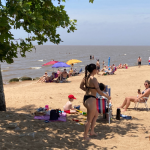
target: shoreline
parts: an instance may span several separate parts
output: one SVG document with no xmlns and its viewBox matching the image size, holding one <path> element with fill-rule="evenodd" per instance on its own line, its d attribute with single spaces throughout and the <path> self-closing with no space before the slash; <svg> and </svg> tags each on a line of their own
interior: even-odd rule
<svg viewBox="0 0 150 150">
<path fill-rule="evenodd" d="M 16 83 L 26 82 L 26 81 L 12 82 L 6 81 L 8 82 L 3 82 L 3 85 L 15 84 Z M 128 69 L 136 67 L 138 67 L 138 65 L 136 66 L 132 66 L 128 67 Z M 36 81 L 38 80 L 33 80 L 33 79 L 37 78 L 38 77 L 34 77 L 32 78 L 31 76 L 32 79 L 32 81 L 29 82 Z M 143 65 L 140 67 L 150 66 L 150 65 Z M 71 78 L 73 77 L 77 77 L 75 76 L 71 76 Z M 124 70 L 127 70 L 125 69 L 123 67 L 123 71 Z M 23 76 L 25 77 L 29 77 L 30 76 Z M 122 69 L 116 69 L 118 70 L 122 70 Z M 80 73 L 83 74 L 84 74 L 84 72 Z M 103 72 L 98 72 L 101 73 Z M 10 80 L 13 78 L 9 79 Z M 3 78 L 3 77 L 2 76 L 2 78 Z M 39 78 L 40 78 L 40 77 L 39 76 Z M 70 77 L 69 76 L 69 78 L 70 78 Z M 29 80 L 28 79 L 28 81 L 29 81 Z"/>
</svg>

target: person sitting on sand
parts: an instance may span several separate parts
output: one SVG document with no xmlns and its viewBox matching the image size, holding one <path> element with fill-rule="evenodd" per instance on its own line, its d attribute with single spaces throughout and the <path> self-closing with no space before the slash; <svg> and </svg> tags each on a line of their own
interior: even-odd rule
<svg viewBox="0 0 150 150">
<path fill-rule="evenodd" d="M 58 68 L 57 74 L 59 75 L 61 73 L 59 69 Z"/>
<path fill-rule="evenodd" d="M 45 78 L 49 76 L 48 75 L 46 71 L 45 74 L 41 77 L 40 78 L 37 82 L 37 83 L 40 82 L 45 82 Z"/>
<path fill-rule="evenodd" d="M 61 80 L 66 80 L 69 76 L 69 75 L 66 71 L 66 70 L 65 68 L 61 75 Z"/>
<path fill-rule="evenodd" d="M 106 70 L 107 68 L 107 66 L 104 66 L 103 69 L 101 69 L 102 72 Z"/>
<path fill-rule="evenodd" d="M 123 111 L 126 111 L 129 106 L 130 106 L 130 102 L 132 102 L 137 103 L 140 99 L 140 102 L 144 102 L 146 99 L 147 101 L 150 94 L 150 81 L 148 80 L 146 80 L 144 84 L 146 89 L 141 93 L 138 89 L 138 95 L 133 97 L 134 96 L 126 97 L 123 103 L 120 107 L 117 107 L 123 109 Z"/>
<path fill-rule="evenodd" d="M 63 108 L 64 108 L 64 112 L 71 114 L 69 113 L 73 114 L 71 113 L 76 113 L 76 109 L 73 109 L 72 105 L 72 101 L 73 103 L 74 99 L 77 99 L 72 95 L 69 95 L 68 97 L 69 101 L 65 104 Z"/>
<path fill-rule="evenodd" d="M 55 73 L 53 71 L 52 74 L 49 78 L 48 75 L 45 79 L 45 82 L 53 82 L 53 81 L 55 77 Z"/>
<path fill-rule="evenodd" d="M 117 65 L 117 69 L 122 69 L 122 64 L 120 63 L 118 67 Z"/>
<path fill-rule="evenodd" d="M 112 70 L 113 66 L 110 66 L 110 68 L 105 70 L 105 72 L 101 75 L 107 75 L 111 74 L 111 73 L 113 69 Z"/>
<path fill-rule="evenodd" d="M 69 72 L 69 76 L 72 76 L 74 73 L 73 69 L 71 68 Z"/>
</svg>

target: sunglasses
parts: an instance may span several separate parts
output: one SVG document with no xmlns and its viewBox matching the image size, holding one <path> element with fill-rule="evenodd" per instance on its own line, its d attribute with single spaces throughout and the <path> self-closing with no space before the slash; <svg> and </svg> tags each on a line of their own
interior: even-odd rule
<svg viewBox="0 0 150 150">
<path fill-rule="evenodd" d="M 145 84 L 143 85 L 147 85 L 149 84 Z"/>
</svg>

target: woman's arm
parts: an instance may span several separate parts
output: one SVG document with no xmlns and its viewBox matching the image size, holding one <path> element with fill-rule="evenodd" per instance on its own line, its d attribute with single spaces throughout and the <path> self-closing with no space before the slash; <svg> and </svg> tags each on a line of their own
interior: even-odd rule
<svg viewBox="0 0 150 150">
<path fill-rule="evenodd" d="M 137 98 L 139 99 L 143 97 L 147 97 L 147 95 L 150 95 L 150 89 L 149 89 L 147 90 L 146 90 L 144 94 L 142 94 Z"/>
<path fill-rule="evenodd" d="M 99 94 L 105 97 L 109 100 L 111 99 L 111 97 L 101 91 L 100 89 L 96 78 L 93 78 L 93 83 L 96 90 L 98 94 Z"/>
<path fill-rule="evenodd" d="M 81 90 L 86 91 L 85 83 L 85 79 L 83 79 L 80 85 L 80 89 L 83 89 Z"/>
</svg>

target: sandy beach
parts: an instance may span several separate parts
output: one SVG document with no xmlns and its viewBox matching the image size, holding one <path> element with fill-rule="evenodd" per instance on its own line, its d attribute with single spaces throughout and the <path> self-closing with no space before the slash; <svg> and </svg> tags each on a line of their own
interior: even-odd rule
<svg viewBox="0 0 150 150">
<path fill-rule="evenodd" d="M 46 123 L 41 120 L 34 120 L 32 114 L 31 116 L 30 111 L 38 108 L 41 106 L 49 105 L 50 109 L 59 108 L 63 110 L 63 105 L 67 102 L 67 98 L 69 94 L 73 94 L 77 99 L 73 101 L 73 105 L 80 105 L 82 111 L 86 111 L 82 103 L 83 99 L 84 93 L 79 87 L 84 74 L 79 76 L 68 78 L 69 83 L 35 83 L 38 81 L 22 82 L 4 85 L 4 89 L 7 108 L 7 112 L 0 112 L 0 144 L 1 150 L 21 150 L 29 150 L 64 149 L 102 149 L 107 150 L 112 149 L 127 150 L 144 150 L 149 149 L 150 145 L 149 137 L 150 135 L 150 123 L 149 119 L 150 115 L 150 111 L 146 111 L 144 104 L 140 104 L 138 110 L 134 110 L 134 103 L 131 104 L 127 112 L 123 113 L 123 114 L 132 116 L 133 120 L 127 120 L 123 119 L 119 120 L 113 119 L 109 126 L 108 121 L 102 119 L 102 114 L 97 121 L 95 130 L 98 134 L 97 138 L 92 138 L 90 142 L 83 141 L 82 138 L 84 129 L 84 125 L 79 125 L 72 121 L 72 118 L 80 118 L 83 120 L 84 116 L 78 114 L 72 115 L 67 115 L 67 122 L 54 122 Z M 149 66 L 143 66 L 139 69 L 136 65 L 135 67 L 130 67 L 127 69 L 118 69 L 115 73 L 115 75 L 104 76 L 96 75 L 97 80 L 111 87 L 111 94 L 113 105 L 113 115 L 116 115 L 116 111 L 117 107 L 121 105 L 126 96 L 137 96 L 137 89 L 144 90 L 144 80 L 150 80 L 149 72 L 150 68 Z M 7 124 L 12 123 L 17 123 L 19 130 L 9 129 Z M 35 132 L 34 137 L 25 135 Z M 148 106 L 150 106 L 150 100 L 148 100 Z"/>
</svg>

